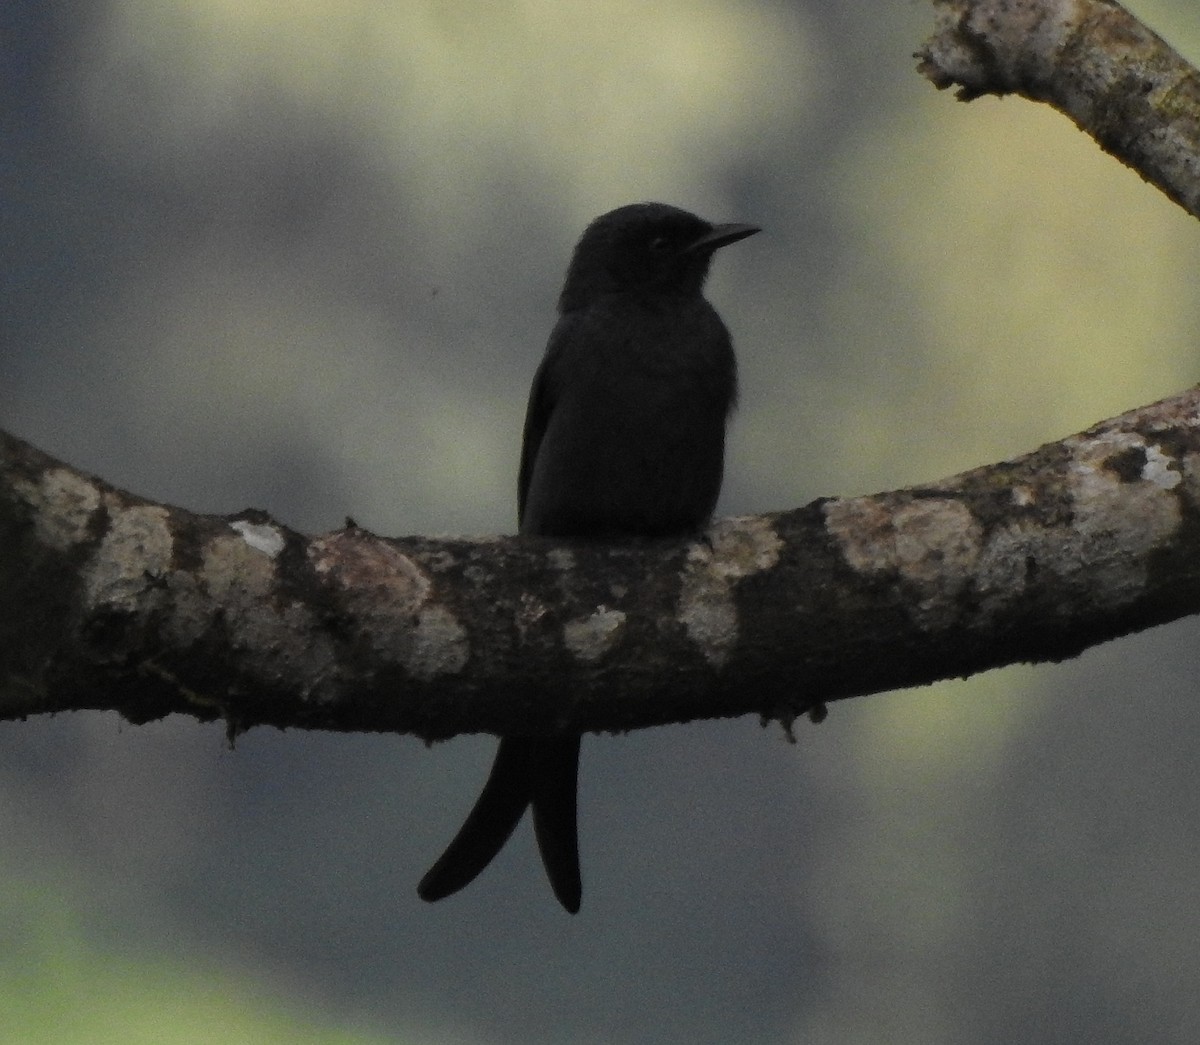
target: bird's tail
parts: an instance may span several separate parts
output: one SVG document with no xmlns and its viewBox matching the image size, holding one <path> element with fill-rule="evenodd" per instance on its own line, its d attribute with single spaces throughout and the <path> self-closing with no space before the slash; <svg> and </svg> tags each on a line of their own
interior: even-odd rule
<svg viewBox="0 0 1200 1045">
<path fill-rule="evenodd" d="M 581 894 L 576 815 L 576 793 L 580 736 L 561 738 L 502 737 L 488 780 L 474 806 L 455 838 L 418 884 L 418 896 L 427 901 L 437 901 L 467 886 L 490 863 L 511 835 L 527 806 L 532 806 L 535 833 L 550 883 L 561 904 L 572 914 L 579 910 Z"/>
<path fill-rule="evenodd" d="M 578 913 L 581 900 L 581 883 L 577 829 L 577 781 L 581 736 L 537 741 L 536 755 L 531 759 L 531 800 L 534 829 L 544 868 L 556 897 L 569 913 Z"/>
</svg>

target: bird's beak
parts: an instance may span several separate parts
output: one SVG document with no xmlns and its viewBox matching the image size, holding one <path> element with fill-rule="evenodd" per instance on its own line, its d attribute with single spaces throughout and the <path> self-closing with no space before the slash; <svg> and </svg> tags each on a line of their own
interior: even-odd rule
<svg viewBox="0 0 1200 1045">
<path fill-rule="evenodd" d="M 709 252 L 747 237 L 761 231 L 759 227 L 747 224 L 733 223 L 715 224 L 710 230 L 687 246 L 685 253 L 702 252 Z"/>
</svg>

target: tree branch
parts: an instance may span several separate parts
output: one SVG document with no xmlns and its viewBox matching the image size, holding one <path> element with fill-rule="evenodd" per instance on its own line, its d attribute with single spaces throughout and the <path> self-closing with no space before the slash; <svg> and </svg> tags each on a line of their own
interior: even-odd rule
<svg viewBox="0 0 1200 1045">
<path fill-rule="evenodd" d="M 1093 644 L 1200 610 L 1200 392 L 1193 389 L 1027 455 L 932 484 L 865 498 L 822 500 L 792 512 L 720 521 L 700 540 L 609 545 L 533 538 L 383 539 L 354 527 L 310 539 L 253 510 L 229 517 L 200 516 L 133 497 L 0 433 L 0 719 L 72 709 L 113 709 L 136 723 L 175 712 L 225 720 L 233 732 L 261 723 L 308 728 L 410 732 L 430 739 L 474 730 L 508 734 L 608 730 L 750 713 L 787 720 L 824 701 L 926 683 L 1014 662 L 1064 659 Z M 940 27 L 920 54 L 922 71 L 940 87 L 958 85 L 960 98 L 1013 92 L 1054 105 L 1192 213 L 1200 217 L 1200 78 L 1161 40 L 1108 0 L 937 0 Z"/>
<path fill-rule="evenodd" d="M 940 88 L 959 86 L 958 97 L 968 101 L 985 94 L 1015 94 L 1050 104 L 1064 113 L 1111 154 L 1130 166 L 1195 217 L 1200 217 L 1200 75 L 1166 43 L 1113 0 L 933 0 L 939 12 L 936 31 L 918 54 L 921 72 Z"/>
<path fill-rule="evenodd" d="M 435 739 L 463 732 L 528 733 L 609 730 L 751 713 L 788 720 L 819 702 L 920 684 L 1015 662 L 1061 660 L 1101 641 L 1200 611 L 1200 393 L 1195 388 L 1029 454 L 925 486 L 854 499 L 823 499 L 792 512 L 722 520 L 699 540 L 621 545 L 522 537 L 383 539 L 354 527 L 309 539 L 252 510 L 228 517 L 202 516 L 139 499 L 58 462 L 8 435 L 0 445 L 0 718 L 75 709 L 113 709 L 136 723 L 174 712 L 225 720 L 233 732 L 261 723 L 317 729 L 398 731 Z"/>
</svg>

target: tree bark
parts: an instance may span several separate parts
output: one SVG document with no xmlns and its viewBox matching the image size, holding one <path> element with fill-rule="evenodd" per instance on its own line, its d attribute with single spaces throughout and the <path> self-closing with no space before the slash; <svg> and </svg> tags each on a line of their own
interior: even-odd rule
<svg viewBox="0 0 1200 1045">
<path fill-rule="evenodd" d="M 1164 41 L 1113 0 L 933 0 L 938 12 L 936 31 L 917 54 L 920 71 L 941 89 L 957 85 L 959 99 L 971 100 L 986 94 L 1015 94 L 1049 104 L 1064 113 L 1111 154 L 1130 166 L 1194 216 L 1200 218 L 1200 75 Z"/>
<path fill-rule="evenodd" d="M 622 729 L 751 713 L 787 721 L 823 702 L 960 676 L 1013 662 L 1061 660 L 1097 643 L 1200 610 L 1200 390 L 1193 389 L 1015 459 L 927 485 L 867 497 L 821 500 L 788 513 L 721 520 L 695 540 L 625 544 L 519 537 L 383 539 L 356 527 L 308 538 L 255 511 L 215 518 L 147 502 L 72 469 L 8 435 L 0 439 L 0 718 L 74 709 L 113 709 L 136 723 L 175 712 L 225 720 L 233 733 L 260 723 L 307 728 L 409 732 L 431 739 L 467 732 L 523 734 Z"/>
</svg>

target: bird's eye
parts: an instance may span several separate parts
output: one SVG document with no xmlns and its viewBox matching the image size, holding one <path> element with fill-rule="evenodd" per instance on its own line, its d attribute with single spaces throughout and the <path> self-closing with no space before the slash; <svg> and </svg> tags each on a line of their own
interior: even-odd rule
<svg viewBox="0 0 1200 1045">
<path fill-rule="evenodd" d="M 667 250 L 669 246 L 669 239 L 665 236 L 656 236 L 648 243 L 649 249 L 652 253 L 661 253 Z"/>
</svg>

